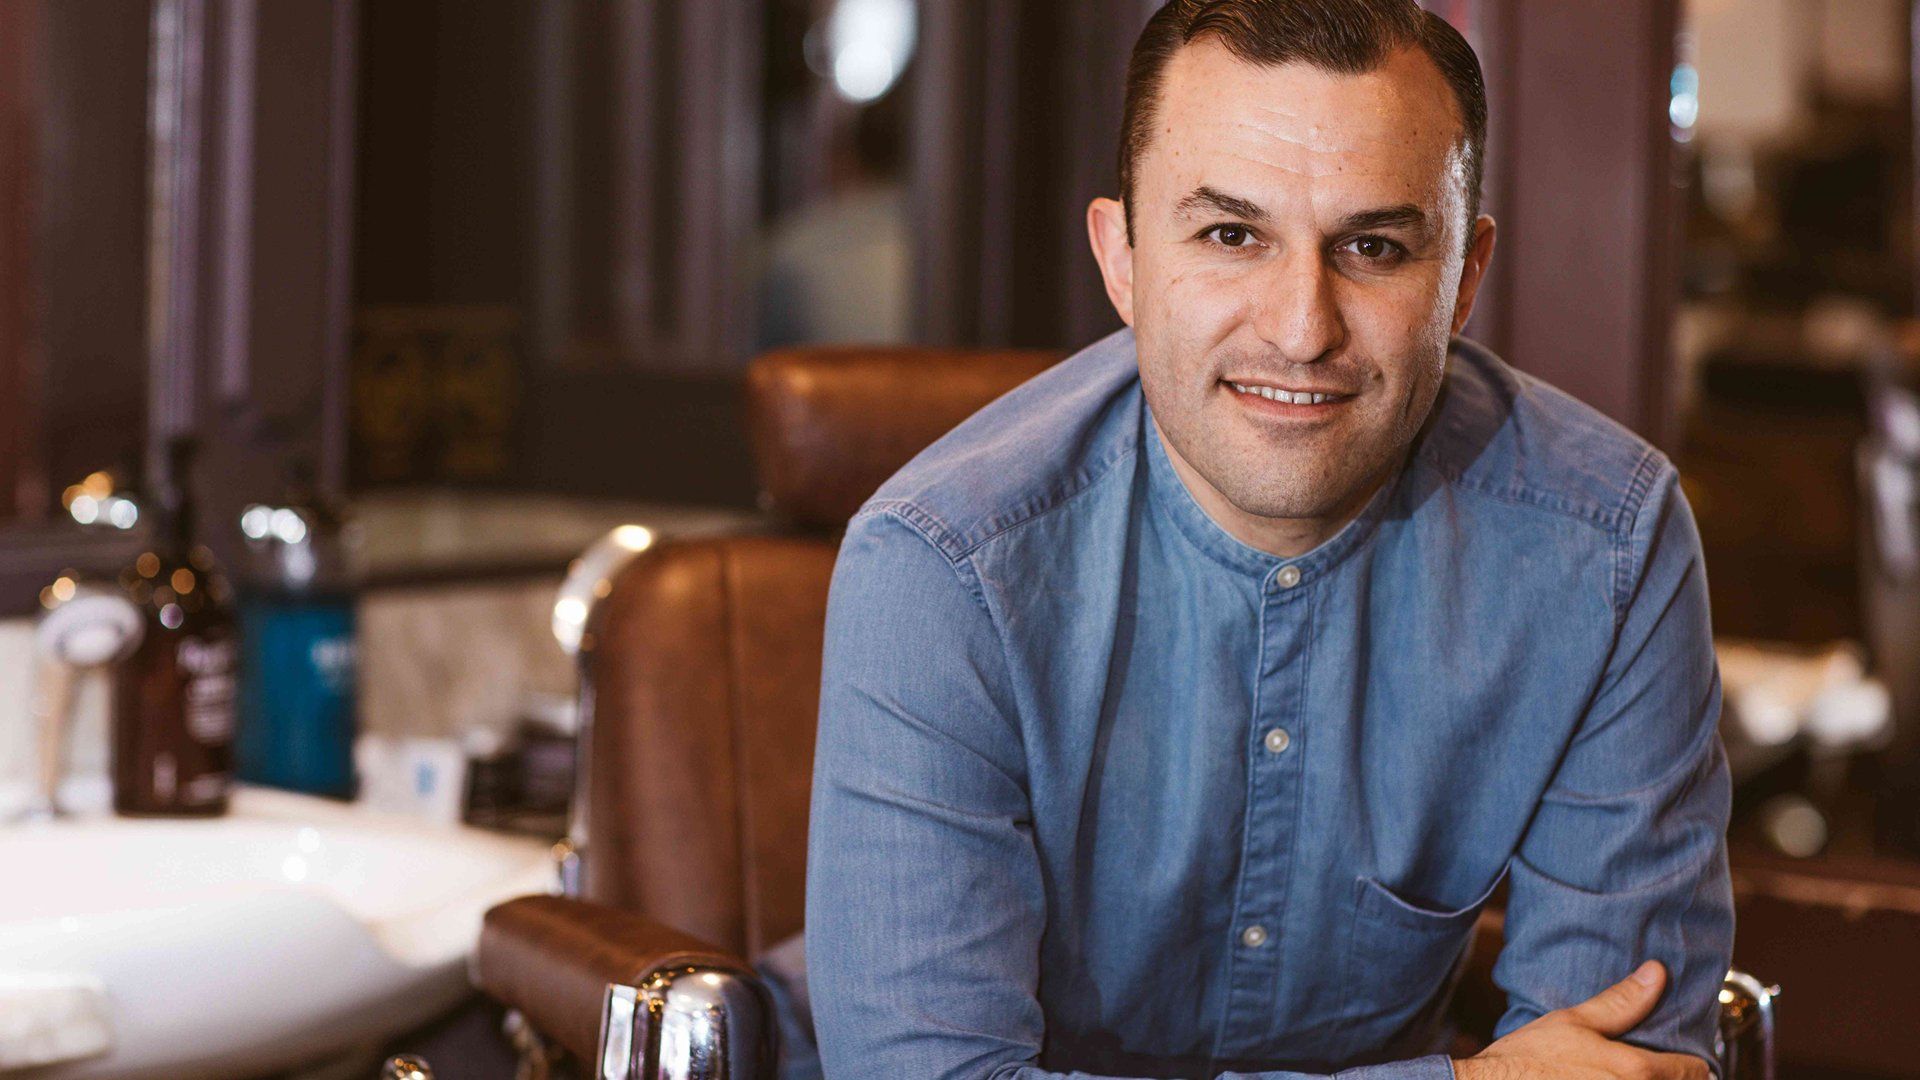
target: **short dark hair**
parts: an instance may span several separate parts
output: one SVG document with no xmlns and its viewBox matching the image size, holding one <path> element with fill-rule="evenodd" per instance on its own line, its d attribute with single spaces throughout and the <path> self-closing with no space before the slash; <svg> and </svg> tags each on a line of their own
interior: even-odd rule
<svg viewBox="0 0 1920 1080">
<path fill-rule="evenodd" d="M 1147 145 L 1167 64 L 1179 49 L 1202 37 L 1213 36 L 1239 60 L 1266 67 L 1301 62 L 1335 73 L 1358 74 L 1374 70 L 1395 50 L 1418 46 L 1432 59 L 1451 88 L 1463 120 L 1467 189 L 1468 247 L 1480 205 L 1487 121 L 1485 88 L 1480 63 L 1470 45 L 1444 18 L 1422 9 L 1415 0 L 1168 0 L 1150 19 L 1135 44 L 1128 69 L 1119 163 L 1121 193 L 1126 212 L 1129 243 L 1133 241 L 1133 165 Z"/>
</svg>

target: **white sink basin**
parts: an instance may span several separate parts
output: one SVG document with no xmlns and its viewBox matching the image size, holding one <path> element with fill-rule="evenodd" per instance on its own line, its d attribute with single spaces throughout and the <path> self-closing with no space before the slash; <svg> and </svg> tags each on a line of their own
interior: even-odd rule
<svg viewBox="0 0 1920 1080">
<path fill-rule="evenodd" d="M 100 818 L 0 829 L 0 982 L 11 976 L 95 977 L 103 982 L 112 1047 L 107 1054 L 31 1071 L 32 1080 L 211 1080 L 256 1076 L 371 1046 L 444 1012 L 469 992 L 465 965 L 486 908 L 512 896 L 547 891 L 554 877 L 546 844 L 385 816 L 335 802 L 267 790 L 242 788 L 226 817 L 203 821 Z"/>
</svg>

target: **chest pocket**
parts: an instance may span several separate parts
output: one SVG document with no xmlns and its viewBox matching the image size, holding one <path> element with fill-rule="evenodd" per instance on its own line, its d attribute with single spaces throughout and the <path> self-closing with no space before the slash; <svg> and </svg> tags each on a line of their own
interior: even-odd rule
<svg viewBox="0 0 1920 1080">
<path fill-rule="evenodd" d="M 1342 1030 L 1346 1042 L 1357 1047 L 1401 1047 L 1420 1033 L 1411 1029 L 1434 1017 L 1430 1007 L 1456 976 L 1480 912 L 1504 876 L 1504 870 L 1475 901 L 1457 910 L 1443 911 L 1412 903 L 1371 877 L 1357 878 L 1355 912 L 1343 982 L 1348 1011 Z"/>
</svg>

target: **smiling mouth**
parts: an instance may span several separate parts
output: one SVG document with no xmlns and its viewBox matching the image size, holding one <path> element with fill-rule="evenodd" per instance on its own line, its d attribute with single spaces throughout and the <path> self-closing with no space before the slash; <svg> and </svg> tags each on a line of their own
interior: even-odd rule
<svg viewBox="0 0 1920 1080">
<path fill-rule="evenodd" d="M 1227 381 L 1228 385 L 1239 394 L 1259 397 L 1289 405 L 1317 405 L 1344 402 L 1354 395 L 1303 389 L 1292 390 L 1257 384 L 1246 384 Z"/>
</svg>

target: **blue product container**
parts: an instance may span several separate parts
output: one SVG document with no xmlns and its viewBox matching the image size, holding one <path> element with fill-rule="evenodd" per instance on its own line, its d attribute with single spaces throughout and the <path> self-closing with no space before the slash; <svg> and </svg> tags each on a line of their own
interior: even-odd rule
<svg viewBox="0 0 1920 1080">
<path fill-rule="evenodd" d="M 350 594 L 267 592 L 243 596 L 241 604 L 241 710 L 235 745 L 237 775 L 242 781 L 324 796 L 352 798 L 356 787 L 352 751 L 356 728 L 356 658 L 355 609 Z"/>
</svg>

